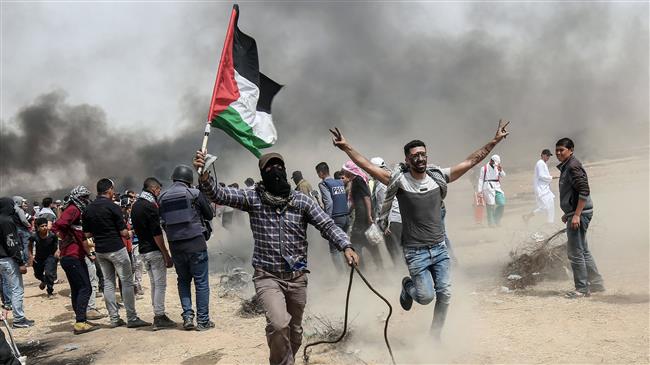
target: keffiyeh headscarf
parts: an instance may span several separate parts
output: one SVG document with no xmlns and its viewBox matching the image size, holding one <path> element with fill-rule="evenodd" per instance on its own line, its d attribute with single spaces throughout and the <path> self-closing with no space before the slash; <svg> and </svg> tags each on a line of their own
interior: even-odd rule
<svg viewBox="0 0 650 365">
<path fill-rule="evenodd" d="M 84 186 L 78 185 L 71 190 L 69 197 L 64 207 L 64 209 L 68 207 L 71 202 L 73 204 L 83 212 L 88 204 L 90 195 L 90 191 Z"/>
<path fill-rule="evenodd" d="M 353 161 L 349 160 L 342 167 L 342 169 L 348 172 L 360 177 L 361 177 L 367 184 L 369 179 L 365 172 L 354 163 Z"/>
</svg>

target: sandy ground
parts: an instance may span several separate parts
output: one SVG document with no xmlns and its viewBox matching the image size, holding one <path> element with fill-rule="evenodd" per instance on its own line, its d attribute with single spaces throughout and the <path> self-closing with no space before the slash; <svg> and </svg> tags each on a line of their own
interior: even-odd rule
<svg viewBox="0 0 650 365">
<path fill-rule="evenodd" d="M 509 201 L 502 228 L 490 229 L 474 225 L 472 215 L 470 182 L 462 180 L 451 185 L 447 203 L 449 211 L 448 228 L 459 262 L 453 269 L 453 299 L 442 342 L 436 345 L 426 336 L 434 307 L 415 305 L 408 313 L 398 305 L 399 284 L 406 271 L 401 261 L 381 271 L 369 270 L 367 277 L 392 303 L 394 311 L 390 321 L 389 336 L 398 363 L 649 363 L 649 313 L 648 159 L 646 148 L 643 156 L 595 163 L 587 165 L 596 212 L 589 234 L 590 245 L 607 287 L 606 292 L 587 299 L 567 300 L 562 297 L 563 292 L 572 288 L 572 279 L 546 281 L 525 290 L 502 292 L 500 273 L 512 248 L 536 231 L 549 232 L 562 226 L 542 228 L 542 218 L 534 218 L 526 227 L 520 217 L 534 206 L 530 191 L 531 171 L 511 172 L 503 183 Z M 223 258 L 231 254 L 250 255 L 250 242 L 246 233 L 229 236 L 219 230 L 210 246 L 214 271 L 211 280 L 211 314 L 217 328 L 206 332 L 186 332 L 179 329 L 153 332 L 149 329 L 106 328 L 79 336 L 72 335 L 73 318 L 66 283 L 57 285 L 55 299 L 46 299 L 30 271 L 26 277 L 26 315 L 37 322 L 34 328 L 13 330 L 30 364 L 114 364 L 118 363 L 221 364 L 266 363 L 268 354 L 264 333 L 264 317 L 243 318 L 238 315 L 240 300 L 237 295 L 220 296 L 218 271 L 223 269 Z M 389 359 L 382 335 L 383 321 L 389 309 L 358 281 L 354 281 L 350 308 L 351 332 L 344 343 L 336 347 L 318 347 L 312 351 L 310 363 L 388 363 Z M 311 232 L 309 301 L 306 314 L 330 319 L 335 324 L 342 320 L 347 277 L 334 275 L 325 243 L 315 232 Z M 180 306 L 175 285 L 176 275 L 171 269 L 168 273 L 167 311 L 174 320 L 180 320 Z M 145 274 L 144 284 L 147 295 L 136 302 L 139 315 L 146 320 L 152 320 L 148 279 Z M 60 278 L 66 278 L 60 269 Z"/>
</svg>

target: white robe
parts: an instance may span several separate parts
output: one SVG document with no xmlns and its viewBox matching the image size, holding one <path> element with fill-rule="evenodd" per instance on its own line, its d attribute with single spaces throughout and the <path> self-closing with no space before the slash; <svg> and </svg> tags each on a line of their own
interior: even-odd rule
<svg viewBox="0 0 650 365">
<path fill-rule="evenodd" d="M 498 191 L 505 195 L 502 189 L 499 181 L 493 181 L 498 180 L 502 177 L 507 176 L 503 168 L 501 172 L 499 172 L 495 164 L 494 168 L 488 163 L 481 168 L 479 172 L 478 188 L 478 192 L 483 194 L 484 200 L 487 205 L 495 205 L 496 203 L 495 199 L 497 190 Z"/>
<path fill-rule="evenodd" d="M 533 184 L 536 200 L 536 209 L 532 212 L 537 213 L 545 210 L 547 214 L 547 223 L 554 223 L 554 198 L 555 196 L 551 190 L 550 185 L 552 181 L 552 177 L 549 172 L 547 164 L 541 159 L 536 162 Z"/>
</svg>

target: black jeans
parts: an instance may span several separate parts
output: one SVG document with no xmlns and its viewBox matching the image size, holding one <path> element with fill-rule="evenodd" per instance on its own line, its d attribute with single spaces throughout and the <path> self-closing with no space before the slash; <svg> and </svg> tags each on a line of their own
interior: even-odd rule
<svg viewBox="0 0 650 365">
<path fill-rule="evenodd" d="M 71 294 L 72 306 L 75 313 L 76 322 L 86 322 L 86 313 L 90 296 L 92 292 L 92 288 L 89 276 L 87 266 L 84 259 L 78 259 L 74 257 L 65 256 L 61 258 L 61 266 L 65 272 L 71 289 Z"/>
<path fill-rule="evenodd" d="M 54 283 L 57 279 L 57 268 L 58 260 L 53 256 L 49 256 L 45 258 L 38 258 L 34 260 L 33 268 L 34 270 L 34 276 L 40 281 L 46 284 L 48 294 L 53 294 L 53 287 Z"/>
</svg>

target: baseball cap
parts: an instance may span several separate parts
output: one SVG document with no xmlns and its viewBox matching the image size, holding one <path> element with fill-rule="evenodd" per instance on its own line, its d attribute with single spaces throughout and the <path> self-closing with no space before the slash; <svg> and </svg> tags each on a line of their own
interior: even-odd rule
<svg viewBox="0 0 650 365">
<path fill-rule="evenodd" d="M 283 167 L 284 165 L 284 160 L 281 154 L 273 152 L 274 153 L 269 153 L 262 155 L 259 159 L 259 161 L 258 165 L 260 170 L 264 169 L 264 168 L 268 163 L 270 160 L 275 159 L 279 159 L 282 163 Z"/>
</svg>

